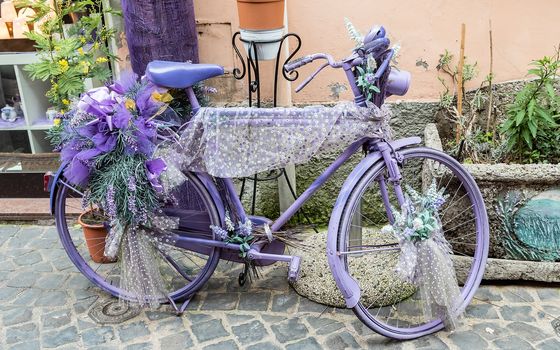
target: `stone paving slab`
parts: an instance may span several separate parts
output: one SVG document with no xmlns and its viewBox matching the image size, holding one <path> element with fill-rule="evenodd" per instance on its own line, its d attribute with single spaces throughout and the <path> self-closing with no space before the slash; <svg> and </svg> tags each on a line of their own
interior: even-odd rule
<svg viewBox="0 0 560 350">
<path fill-rule="evenodd" d="M 350 310 L 327 307 L 310 301 L 297 295 L 286 282 L 286 267 L 282 265 L 265 268 L 261 279 L 243 287 L 237 286 L 237 275 L 241 270 L 241 265 L 220 264 L 211 280 L 193 300 L 182 317 L 174 316 L 167 305 L 157 310 L 144 310 L 137 316 L 123 323 L 104 325 L 97 324 L 87 315 L 90 309 L 110 297 L 90 284 L 69 261 L 57 240 L 53 227 L 2 225 L 0 229 L 0 349 L 186 349 L 249 349 L 253 350 L 296 349 L 469 349 L 560 349 L 560 285 L 486 285 L 480 288 L 460 327 L 453 332 L 442 332 L 412 341 L 400 342 L 382 337 L 363 325 Z"/>
</svg>

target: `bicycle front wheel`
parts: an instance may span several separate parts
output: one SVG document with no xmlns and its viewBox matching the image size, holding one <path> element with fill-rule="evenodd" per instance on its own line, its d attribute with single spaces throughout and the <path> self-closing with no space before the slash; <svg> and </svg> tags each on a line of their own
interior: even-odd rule
<svg viewBox="0 0 560 350">
<path fill-rule="evenodd" d="M 175 247 L 172 242 L 164 242 L 149 254 L 140 254 L 135 258 L 138 265 L 155 267 L 159 270 L 160 280 L 165 285 L 153 287 L 154 295 L 145 295 L 145 300 L 138 300 L 138 295 L 127 288 L 125 283 L 120 280 L 125 268 L 119 261 L 100 263 L 94 262 L 90 254 L 92 248 L 102 252 L 105 248 L 105 237 L 89 238 L 87 243 L 76 216 L 82 211 L 81 204 L 84 195 L 82 190 L 70 184 L 62 177 L 58 180 L 55 207 L 55 220 L 61 242 L 71 261 L 82 274 L 95 285 L 114 296 L 130 301 L 153 304 L 183 299 L 192 295 L 210 278 L 219 261 L 220 249 L 212 248 L 206 249 L 203 253 Z M 221 219 L 216 204 L 204 185 L 195 174 L 185 173 L 185 182 L 176 189 L 174 193 L 177 200 L 173 206 L 163 208 L 164 213 L 181 218 L 179 228 L 176 233 L 204 239 L 216 239 L 209 225 L 221 225 Z M 148 263 L 145 259 L 151 259 Z"/>
<path fill-rule="evenodd" d="M 445 327 L 443 321 L 425 314 L 424 309 L 426 301 L 416 286 L 397 277 L 395 270 L 400 254 L 398 240 L 390 234 L 383 233 L 381 229 L 392 222 L 390 207 L 400 209 L 392 189 L 387 168 L 382 161 L 365 170 L 354 186 L 342 212 L 338 234 L 338 248 L 345 267 L 352 277 L 359 282 L 362 297 L 354 309 L 355 314 L 372 329 L 386 336 L 399 339 L 411 339 L 435 332 Z M 480 283 L 484 271 L 489 242 L 488 223 L 484 202 L 475 181 L 457 161 L 442 152 L 427 148 L 416 148 L 400 151 L 404 161 L 400 167 L 402 177 L 401 186 L 404 190 L 408 186 L 421 194 L 434 183 L 448 198 L 439 211 L 445 239 L 452 245 L 453 258 L 462 299 L 460 312 L 468 305 Z M 383 197 L 390 203 L 384 204 Z"/>
</svg>

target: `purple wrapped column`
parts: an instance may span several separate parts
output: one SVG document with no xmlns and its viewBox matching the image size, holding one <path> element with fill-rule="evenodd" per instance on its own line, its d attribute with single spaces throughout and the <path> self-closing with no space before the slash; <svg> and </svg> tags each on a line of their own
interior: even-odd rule
<svg viewBox="0 0 560 350">
<path fill-rule="evenodd" d="M 198 64 L 198 45 L 193 0 L 122 0 L 122 7 L 126 34 L 133 71 L 139 75 L 143 75 L 147 64 L 153 60 L 170 60 L 183 62 L 189 60 Z"/>
</svg>

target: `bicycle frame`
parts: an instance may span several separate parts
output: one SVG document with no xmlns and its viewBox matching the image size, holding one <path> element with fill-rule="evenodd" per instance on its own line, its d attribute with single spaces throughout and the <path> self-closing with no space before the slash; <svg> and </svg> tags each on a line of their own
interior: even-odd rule
<svg viewBox="0 0 560 350">
<path fill-rule="evenodd" d="M 388 180 L 393 186 L 399 204 L 403 204 L 404 198 L 400 183 L 401 176 L 398 166 L 398 155 L 395 150 L 411 145 L 421 143 L 420 138 L 411 138 L 388 142 L 384 140 L 365 137 L 349 145 L 297 199 L 290 206 L 281 216 L 272 222 L 266 222 L 269 226 L 272 233 L 279 231 L 298 211 L 353 154 L 362 149 L 377 161 L 384 161 L 387 167 L 389 176 Z M 328 61 L 303 83 L 298 89 L 306 85 L 320 70 L 328 65 L 334 68 L 342 68 L 347 78 L 354 96 L 354 101 L 357 105 L 365 106 L 365 98 L 356 84 L 353 69 L 357 62 L 353 59 L 349 59 L 339 62 L 334 62 L 330 56 L 325 54 L 315 54 L 308 57 L 309 62 L 321 58 Z M 257 260 L 257 264 L 266 265 L 275 261 L 283 261 L 290 262 L 289 278 L 296 278 L 299 270 L 299 258 L 287 255 L 263 253 L 262 250 L 269 246 L 264 243 L 252 245 L 248 255 L 249 259 Z M 214 247 L 234 251 L 239 251 L 239 245 L 218 241 L 180 235 L 173 235 L 170 239 L 176 242 L 176 246 L 194 250 L 202 250 L 206 249 L 199 246 Z M 232 179 L 222 178 L 215 178 L 225 189 L 223 195 L 227 196 L 220 204 L 229 203 L 237 218 L 248 218 L 241 202 L 237 195 Z M 385 209 L 391 222 L 393 217 L 389 201 L 389 192 L 383 179 L 379 179 L 380 187 Z M 194 114 L 199 110 L 200 106 L 191 86 L 186 91 Z M 383 69 L 378 70 L 379 79 L 386 71 L 388 75 L 389 64 L 392 57 L 392 49 L 382 62 Z M 207 174 L 203 174 L 206 187 L 212 187 L 211 191 L 215 193 L 215 197 L 219 198 L 220 194 Z M 234 253 L 222 257 L 227 260 L 242 262 Z M 280 250 L 277 246 L 274 253 L 283 253 L 283 245 Z"/>
<path fill-rule="evenodd" d="M 274 221 L 270 222 L 261 218 L 261 224 L 270 224 L 270 228 L 273 233 L 279 231 L 312 196 L 315 192 L 321 188 L 336 171 L 358 151 L 363 148 L 368 154 L 369 164 L 373 165 L 381 161 L 385 162 L 388 169 L 389 181 L 393 186 L 398 202 L 402 204 L 404 199 L 400 185 L 400 172 L 398 168 L 398 150 L 421 142 L 420 137 L 411 137 L 390 142 L 378 139 L 364 138 L 357 141 L 346 148 L 332 164 L 328 166 L 282 215 Z M 263 243 L 252 245 L 248 253 L 248 258 L 256 261 L 257 265 L 267 265 L 273 262 L 282 261 L 290 263 L 289 274 L 290 279 L 296 279 L 299 271 L 299 257 L 282 254 L 283 246 L 272 246 L 273 253 L 261 252 L 277 241 L 273 241 L 272 244 Z M 171 234 L 167 238 L 175 242 L 175 246 L 196 251 L 203 253 L 212 247 L 233 251 L 239 251 L 240 245 L 229 243 L 223 241 L 191 237 L 184 235 Z M 240 200 L 237 196 L 232 179 L 217 178 L 216 180 L 222 183 L 226 189 L 227 201 L 232 204 L 231 210 L 235 210 L 237 215 L 242 218 L 247 216 Z M 389 200 L 389 190 L 383 185 L 382 194 L 385 207 L 390 218 L 392 218 Z M 244 261 L 235 254 L 230 254 L 222 257 L 222 259 L 240 262 Z M 219 195 L 215 186 L 212 191 Z M 205 181 L 208 187 L 209 182 Z"/>
</svg>

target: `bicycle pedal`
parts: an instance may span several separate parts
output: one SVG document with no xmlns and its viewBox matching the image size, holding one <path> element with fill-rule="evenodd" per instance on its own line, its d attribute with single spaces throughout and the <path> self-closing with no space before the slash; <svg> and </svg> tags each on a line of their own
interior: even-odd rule
<svg viewBox="0 0 560 350">
<path fill-rule="evenodd" d="M 300 268 L 301 264 L 301 258 L 297 256 L 293 256 L 291 260 L 289 265 L 288 274 L 288 279 L 290 282 L 294 282 L 298 280 L 299 276 Z"/>
</svg>

